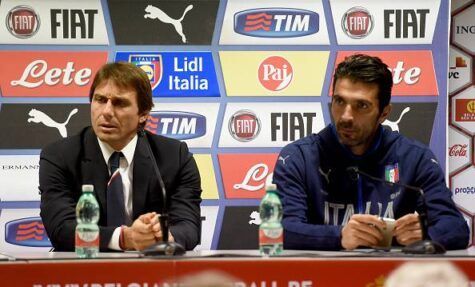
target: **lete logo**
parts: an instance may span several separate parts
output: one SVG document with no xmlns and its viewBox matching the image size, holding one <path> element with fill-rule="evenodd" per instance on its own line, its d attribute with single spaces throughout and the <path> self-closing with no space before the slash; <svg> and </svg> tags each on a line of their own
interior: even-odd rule
<svg viewBox="0 0 475 287">
<path fill-rule="evenodd" d="M 65 85 L 71 84 L 74 79 L 75 84 L 82 86 L 87 84 L 91 75 L 91 69 L 84 68 L 77 71 L 77 73 L 73 62 L 67 62 L 65 69 L 55 68 L 48 70 L 47 62 L 43 60 L 36 60 L 29 64 L 25 69 L 20 79 L 18 80 L 11 81 L 11 86 L 21 86 L 29 88 L 33 88 L 38 87 L 44 83 L 47 85 L 52 86 L 57 84 L 61 81 Z"/>
<path fill-rule="evenodd" d="M 261 199 L 265 192 L 265 185 L 272 181 L 274 166 L 277 160 L 278 154 L 220 154 L 218 155 L 226 198 L 235 199 Z"/>
<path fill-rule="evenodd" d="M 243 180 L 240 184 L 235 184 L 234 187 L 236 189 L 241 189 L 249 191 L 257 191 L 265 187 L 265 185 L 271 183 L 272 179 L 273 173 L 269 173 L 269 167 L 265 164 L 260 163 L 251 167 L 246 174 Z"/>
<path fill-rule="evenodd" d="M 351 54 L 357 53 L 361 53 L 379 57 L 384 62 L 387 64 L 393 75 L 393 80 L 394 84 L 392 94 L 395 96 L 438 96 L 438 90 L 433 61 L 432 52 L 427 50 L 423 50 L 419 51 L 339 51 L 335 63 L 338 63 Z"/>
<path fill-rule="evenodd" d="M 38 97 L 76 97 L 80 96 L 87 97 L 92 76 L 107 60 L 107 52 L 69 52 L 45 51 L 41 52 L 33 51 L 7 51 L 5 52 L 0 52 L 0 82 L 3 97 L 23 97 L 27 96 Z"/>
<path fill-rule="evenodd" d="M 38 247 L 51 247 L 51 244 L 47 235 L 40 217 L 30 217 L 11 221 L 6 223 L 5 228 L 5 241 L 11 244 L 23 246 Z"/>
</svg>

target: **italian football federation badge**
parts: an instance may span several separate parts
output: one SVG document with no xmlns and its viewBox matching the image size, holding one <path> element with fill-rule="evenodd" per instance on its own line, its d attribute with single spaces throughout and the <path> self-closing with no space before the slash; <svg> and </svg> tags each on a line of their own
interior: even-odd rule
<svg viewBox="0 0 475 287">
<path fill-rule="evenodd" d="M 386 165 L 385 168 L 385 177 L 386 181 L 388 181 L 392 183 L 395 183 L 399 181 L 399 172 L 398 163 L 393 164 L 395 165 Z"/>
</svg>

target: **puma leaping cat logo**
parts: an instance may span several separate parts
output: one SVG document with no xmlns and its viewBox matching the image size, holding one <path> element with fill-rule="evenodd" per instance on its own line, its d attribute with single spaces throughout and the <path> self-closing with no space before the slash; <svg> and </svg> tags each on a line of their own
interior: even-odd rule
<svg viewBox="0 0 475 287">
<path fill-rule="evenodd" d="M 278 160 L 282 161 L 283 165 L 287 164 L 286 163 L 286 161 L 285 163 L 286 159 L 290 157 L 290 155 L 288 155 L 284 157 L 280 156 L 279 155 Z"/>
<path fill-rule="evenodd" d="M 330 168 L 327 172 L 326 174 L 324 171 L 320 168 L 322 167 L 319 167 L 319 171 L 322 176 L 326 179 L 328 185 L 330 183 L 329 176 L 332 170 Z"/>
<path fill-rule="evenodd" d="M 43 123 L 44 125 L 48 127 L 52 127 L 58 129 L 59 132 L 62 137 L 65 138 L 67 137 L 67 131 L 66 126 L 69 122 L 72 116 L 76 114 L 78 111 L 77 107 L 69 113 L 69 115 L 64 123 L 59 123 L 50 118 L 48 115 L 43 112 L 39 110 L 33 109 L 30 110 L 28 114 L 29 117 L 27 121 L 29 122 L 38 123 Z"/>
<path fill-rule="evenodd" d="M 410 111 L 410 107 L 406 107 L 401 113 L 397 121 L 394 121 L 394 122 L 387 119 L 381 124 L 384 125 L 385 125 L 389 127 L 393 131 L 399 132 L 399 123 L 404 115 L 405 114 Z"/>
<path fill-rule="evenodd" d="M 251 225 L 251 224 L 260 225 L 261 223 L 261 221 L 260 216 L 258 211 L 253 211 L 250 215 L 251 220 L 249 220 L 248 224 Z"/>
<path fill-rule="evenodd" d="M 165 12 L 155 6 L 149 5 L 145 8 L 145 10 L 148 14 L 144 14 L 144 18 L 157 19 L 162 22 L 168 24 L 172 24 L 174 27 L 176 31 L 181 37 L 183 43 L 187 43 L 186 37 L 183 32 L 182 21 L 189 10 L 190 11 L 193 7 L 193 5 L 188 5 L 185 9 L 180 19 L 174 19 L 167 15 Z"/>
</svg>

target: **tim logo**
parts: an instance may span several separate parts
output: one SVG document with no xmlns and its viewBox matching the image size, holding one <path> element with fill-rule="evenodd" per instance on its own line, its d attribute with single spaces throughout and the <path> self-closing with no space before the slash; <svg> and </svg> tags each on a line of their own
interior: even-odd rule
<svg viewBox="0 0 475 287">
<path fill-rule="evenodd" d="M 135 55 L 131 54 L 128 61 L 133 64 L 145 71 L 150 81 L 153 90 L 159 85 L 162 79 L 163 63 L 162 56 L 158 54 L 142 55 Z"/>
<path fill-rule="evenodd" d="M 247 142 L 252 140 L 256 138 L 259 133 L 261 128 L 261 124 L 259 119 L 252 111 L 246 110 L 240 110 L 233 114 L 229 121 L 228 127 L 229 131 L 233 138 L 239 141 L 243 142 Z"/>
<path fill-rule="evenodd" d="M 200 137 L 206 134 L 206 117 L 202 115 L 190 112 L 168 111 L 152 111 L 146 123 L 145 129 L 153 133 L 164 136 L 181 140 L 191 139 Z"/>
<path fill-rule="evenodd" d="M 289 86 L 292 80 L 293 76 L 293 69 L 291 65 L 285 58 L 278 56 L 272 56 L 265 59 L 260 65 L 258 71 L 258 76 L 259 80 L 263 87 L 271 91 L 279 91 L 284 89 Z"/>
<path fill-rule="evenodd" d="M 5 241 L 11 244 L 23 246 L 38 247 L 51 247 L 51 244 L 47 235 L 40 217 L 30 217 L 11 221 L 6 223 L 5 228 Z"/>
<path fill-rule="evenodd" d="M 22 39 L 29 38 L 36 34 L 40 26 L 40 21 L 39 17 L 33 8 L 26 6 L 17 6 L 10 10 L 7 15 L 6 22 L 7 28 L 12 35 L 18 38 Z"/>
<path fill-rule="evenodd" d="M 268 38 L 284 38 L 299 37 L 317 33 L 319 30 L 319 15 L 313 11 L 298 9 L 266 8 L 260 9 L 252 9 L 239 12 L 234 15 L 234 28 L 235 32 L 246 36 Z"/>
<path fill-rule="evenodd" d="M 362 7 L 354 7 L 346 11 L 342 18 L 342 28 L 346 35 L 350 37 L 350 38 L 359 39 L 363 38 L 370 34 L 374 26 L 373 18 L 369 11 Z"/>
</svg>

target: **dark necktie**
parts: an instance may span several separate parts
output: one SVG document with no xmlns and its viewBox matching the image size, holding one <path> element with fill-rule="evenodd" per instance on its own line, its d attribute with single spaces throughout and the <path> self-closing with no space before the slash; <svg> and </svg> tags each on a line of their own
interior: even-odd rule
<svg viewBox="0 0 475 287">
<path fill-rule="evenodd" d="M 108 183 L 107 192 L 107 225 L 117 227 L 125 224 L 126 220 L 124 199 L 122 179 L 119 170 L 120 159 L 124 155 L 120 152 L 114 152 L 109 159 L 109 163 L 111 175 L 110 179 Z"/>
</svg>

